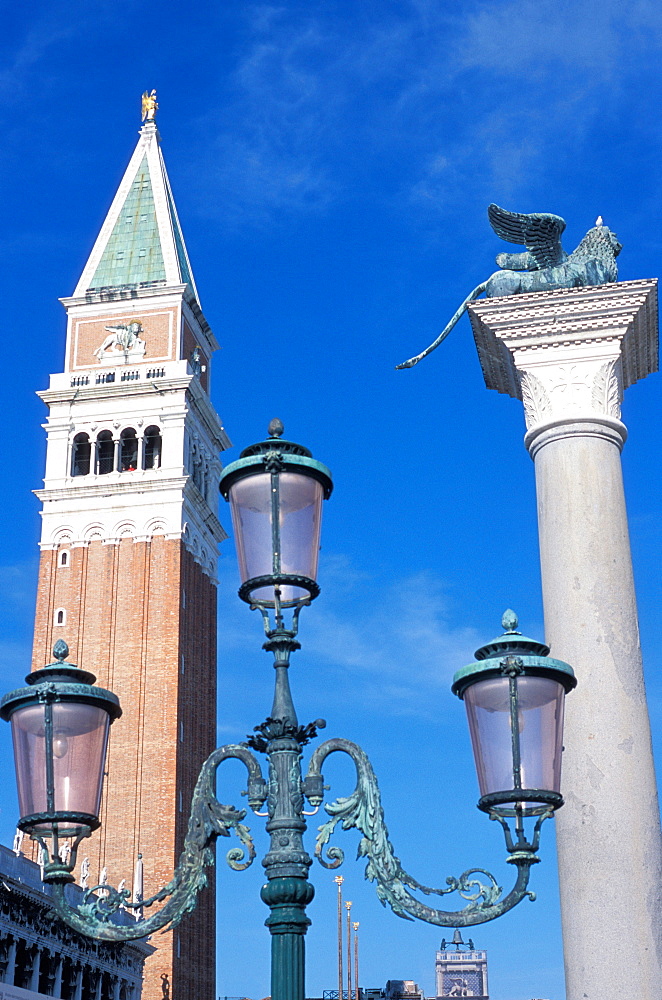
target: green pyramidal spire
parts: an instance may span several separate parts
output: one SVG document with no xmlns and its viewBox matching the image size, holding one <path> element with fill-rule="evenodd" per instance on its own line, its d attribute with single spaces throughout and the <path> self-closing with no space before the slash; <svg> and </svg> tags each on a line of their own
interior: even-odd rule
<svg viewBox="0 0 662 1000">
<path fill-rule="evenodd" d="M 153 116 L 142 127 L 137 145 L 74 293 L 75 298 L 90 292 L 131 287 L 166 286 L 188 284 L 199 301 L 160 146 L 160 138 Z"/>
</svg>

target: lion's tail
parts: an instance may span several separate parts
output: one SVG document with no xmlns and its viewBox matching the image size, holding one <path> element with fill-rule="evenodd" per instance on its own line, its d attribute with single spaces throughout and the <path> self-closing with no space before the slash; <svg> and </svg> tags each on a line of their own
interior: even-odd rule
<svg viewBox="0 0 662 1000">
<path fill-rule="evenodd" d="M 466 310 L 470 302 L 474 301 L 480 294 L 486 290 L 488 282 L 486 281 L 476 286 L 459 307 L 449 322 L 432 344 L 418 355 L 396 366 L 396 370 L 413 367 L 417 364 L 439 346 L 452 330 Z"/>
</svg>

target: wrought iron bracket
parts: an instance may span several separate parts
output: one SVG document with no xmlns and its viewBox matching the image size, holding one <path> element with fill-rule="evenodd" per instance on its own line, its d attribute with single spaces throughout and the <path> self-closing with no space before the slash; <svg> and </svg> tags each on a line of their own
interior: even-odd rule
<svg viewBox="0 0 662 1000">
<path fill-rule="evenodd" d="M 323 801 L 325 789 L 322 767 L 329 754 L 342 751 L 354 761 L 358 781 L 352 794 L 324 806 L 330 817 L 319 829 L 314 853 L 324 868 L 335 869 L 344 861 L 344 852 L 337 846 L 327 846 L 338 823 L 345 830 L 356 828 L 362 833 L 357 856 L 367 858 L 365 878 L 376 883 L 377 898 L 404 919 L 416 918 L 435 925 L 459 927 L 487 922 L 507 912 L 524 898 L 535 899 L 535 894 L 527 889 L 531 867 L 538 862 L 537 851 L 541 825 L 553 813 L 551 808 L 538 817 L 530 843 L 524 836 L 522 816 L 516 813 L 515 837 L 505 817 L 491 813 L 504 829 L 509 863 L 517 867 L 516 883 L 506 896 L 495 878 L 485 868 L 469 868 L 460 875 L 446 878 L 446 888 L 438 889 L 423 885 L 405 871 L 390 842 L 376 777 L 366 753 L 352 741 L 340 738 L 326 740 L 313 752 L 305 780 L 298 764 L 303 739 L 270 731 L 283 721 L 271 719 L 256 730 L 261 734 L 253 738 L 256 749 L 262 750 L 262 740 L 270 760 L 269 784 L 265 781 L 258 759 L 246 745 L 230 744 L 215 750 L 203 765 L 194 792 L 188 829 L 179 863 L 171 881 L 149 899 L 131 902 L 129 890 L 119 891 L 106 884 L 89 889 L 77 907 L 67 901 L 66 886 L 76 863 L 76 844 L 67 863 L 55 857 L 45 867 L 44 880 L 51 883 L 54 908 L 61 919 L 80 933 L 102 940 L 121 941 L 144 937 L 158 930 L 175 927 L 195 907 L 198 893 L 207 883 L 205 868 L 213 864 L 215 839 L 235 833 L 241 844 L 228 850 L 225 861 L 236 871 L 250 867 L 256 855 L 251 833 L 243 821 L 247 812 L 219 802 L 215 792 L 215 772 L 222 761 L 231 758 L 242 760 L 248 772 L 247 796 L 250 807 L 255 813 L 269 800 L 267 830 L 272 834 L 272 847 L 264 862 L 269 878 L 281 885 L 277 875 L 292 876 L 303 883 L 311 859 L 296 847 L 305 828 L 303 805 L 304 796 L 316 809 Z M 463 909 L 452 911 L 439 910 L 418 900 L 411 892 L 442 896 L 456 892 L 468 903 Z M 121 909 L 141 917 L 132 923 L 116 924 L 112 917 Z M 157 902 L 164 905 L 144 918 L 144 911 Z M 303 731 L 321 725 L 322 719 L 308 727 L 299 727 Z M 282 819 L 275 815 L 284 809 Z M 283 846 L 284 833 L 289 844 Z"/>
<path fill-rule="evenodd" d="M 531 866 L 539 862 L 536 852 L 541 824 L 552 812 L 541 816 L 536 825 L 534 840 L 532 844 L 525 840 L 518 824 L 517 840 L 513 841 L 507 822 L 502 817 L 494 816 L 504 827 L 509 855 L 508 862 L 517 867 L 516 883 L 506 897 L 494 877 L 483 868 L 470 868 L 457 877 L 451 876 L 446 879 L 447 888 L 437 889 L 422 885 L 404 870 L 391 845 L 385 821 L 377 779 L 368 757 L 359 746 L 346 739 L 333 738 L 320 745 L 312 755 L 306 781 L 316 792 L 307 796 L 313 805 L 321 804 L 323 794 L 322 766 L 327 757 L 334 752 L 342 752 L 350 756 L 356 766 L 357 782 L 354 793 L 324 806 L 331 818 L 320 827 L 316 842 L 315 855 L 324 868 L 335 869 L 344 861 L 344 852 L 337 846 L 326 847 L 338 823 L 345 830 L 356 828 L 362 835 L 358 848 L 358 856 L 367 858 L 365 878 L 376 883 L 377 895 L 383 905 L 388 904 L 397 915 L 406 919 L 416 918 L 436 925 L 459 927 L 483 923 L 501 916 L 525 898 L 535 899 L 535 894 L 527 890 Z M 428 906 L 413 896 L 410 890 L 442 896 L 456 891 L 469 902 L 462 910 L 446 911 Z M 485 881 L 479 880 L 478 875 L 485 876 Z"/>
<path fill-rule="evenodd" d="M 44 868 L 44 881 L 52 883 L 52 901 L 57 915 L 66 923 L 80 933 L 100 940 L 123 941 L 144 937 L 158 930 L 176 927 L 186 914 L 195 908 L 198 894 L 207 883 L 206 868 L 214 864 L 214 845 L 217 838 L 235 833 L 241 845 L 230 849 L 225 857 L 228 865 L 235 870 L 244 870 L 252 864 L 256 853 L 249 828 L 242 823 L 247 811 L 219 803 L 215 791 L 216 770 L 222 761 L 231 758 L 242 760 L 248 771 L 248 799 L 251 809 L 258 810 L 267 799 L 267 786 L 258 760 L 246 746 L 230 744 L 214 750 L 203 765 L 194 791 L 188 828 L 179 862 L 171 881 L 150 898 L 131 903 L 129 890 L 119 891 L 106 884 L 93 887 L 86 892 L 80 905 L 74 907 L 67 901 L 62 871 L 62 862 L 54 859 Z M 129 924 L 116 924 L 112 917 L 121 909 L 141 915 L 144 909 L 163 901 L 163 906 L 149 916 Z M 73 850 L 67 868 L 71 873 L 77 860 Z"/>
</svg>

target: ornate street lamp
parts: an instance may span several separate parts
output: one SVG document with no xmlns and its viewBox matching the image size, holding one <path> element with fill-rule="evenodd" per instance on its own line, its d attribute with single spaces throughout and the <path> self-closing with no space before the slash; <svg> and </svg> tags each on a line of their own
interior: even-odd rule
<svg viewBox="0 0 662 1000">
<path fill-rule="evenodd" d="M 110 724 L 122 714 L 117 697 L 109 691 L 93 686 L 96 676 L 64 661 L 69 652 L 67 644 L 59 639 L 53 649 L 55 662 L 28 675 L 25 680 L 29 686 L 11 692 L 2 699 L 0 715 L 11 722 L 17 778 L 20 818 L 17 826 L 38 842 L 50 857 L 49 880 L 64 883 L 74 881 L 66 856 L 60 857 L 60 846 L 73 841 L 74 852 L 80 841 L 98 827 L 106 750 Z M 51 849 L 47 849 L 46 840 L 51 842 Z"/>
<path fill-rule="evenodd" d="M 226 467 L 219 486 L 225 499 L 230 501 L 241 581 L 239 596 L 253 606 L 275 610 L 278 620 L 281 608 L 293 607 L 296 612 L 320 593 L 316 580 L 321 527 L 322 501 L 330 496 L 333 488 L 330 472 L 321 462 L 315 461 L 307 448 L 281 438 L 284 425 L 277 419 L 269 423 L 269 439 L 244 449 L 239 460 Z"/>
<path fill-rule="evenodd" d="M 457 877 L 449 877 L 443 890 L 423 886 L 402 868 L 388 837 L 377 781 L 369 759 L 357 744 L 342 738 L 329 739 L 314 749 L 305 778 L 301 768 L 302 750 L 326 724 L 323 719 L 301 726 L 296 716 L 288 678 L 290 654 L 301 647 L 296 636 L 300 611 L 320 593 L 316 580 L 322 501 L 333 490 L 330 471 L 301 446 L 282 439 L 282 423 L 272 420 L 268 439 L 247 449 L 221 476 L 221 493 L 231 504 L 242 583 L 238 595 L 261 612 L 266 638 L 263 648 L 274 655 L 275 689 L 271 713 L 243 743 L 218 747 L 202 766 L 193 797 L 184 848 L 172 881 L 151 898 L 131 904 L 129 890 L 116 891 L 106 884 L 88 889 L 78 909 L 65 900 L 65 885 L 75 867 L 77 843 L 99 823 L 83 795 L 73 800 L 82 812 L 69 817 L 57 790 L 50 799 L 40 791 L 58 772 L 59 735 L 37 722 L 34 736 L 14 739 L 22 815 L 18 825 L 42 842 L 49 830 L 53 844 L 43 871 L 58 915 L 71 926 L 90 937 L 116 941 L 145 936 L 164 926 L 177 924 L 195 905 L 197 894 L 206 883 L 205 867 L 213 863 L 212 848 L 218 836 L 234 831 L 243 846 L 229 850 L 225 859 L 234 870 L 246 869 L 257 855 L 243 810 L 219 803 L 215 793 L 215 771 L 225 758 L 241 759 L 248 772 L 247 793 L 249 808 L 267 818 L 270 847 L 262 862 L 267 880 L 260 895 L 271 911 L 266 923 L 272 935 L 272 1000 L 304 1000 L 304 937 L 310 922 L 305 911 L 315 892 L 307 879 L 312 860 L 302 842 L 307 820 L 324 801 L 323 761 L 335 751 L 351 756 L 358 779 L 354 792 L 324 806 L 329 817 L 319 828 L 314 853 L 324 868 L 335 869 L 343 862 L 343 850 L 328 843 L 337 825 L 360 830 L 359 854 L 367 858 L 366 879 L 376 882 L 377 896 L 400 916 L 456 928 L 486 922 L 505 913 L 527 896 L 530 867 L 536 863 L 541 824 L 562 804 L 559 787 L 563 697 L 576 684 L 570 666 L 548 657 L 548 647 L 520 635 L 512 611 L 503 616 L 505 634 L 477 651 L 477 661 L 457 673 L 452 686 L 467 707 L 481 791 L 480 807 L 503 825 L 509 862 L 517 868 L 516 884 L 506 896 L 491 873 L 472 867 Z M 69 675 L 79 670 L 61 662 L 54 665 L 67 680 L 44 686 L 44 696 L 32 697 L 31 705 L 51 704 L 54 719 L 61 701 L 71 704 Z M 107 692 L 79 684 L 80 706 L 105 711 L 109 719 L 120 712 L 115 698 Z M 415 891 L 442 896 L 456 891 L 468 904 L 452 912 L 434 908 L 417 899 Z M 0 714 L 20 725 L 25 689 L 3 699 Z M 139 916 L 157 902 L 164 906 L 132 924 L 114 925 L 112 916 L 121 906 Z M 269 772 L 266 782 L 256 753 L 267 755 Z M 71 838 L 71 853 L 57 849 L 63 835 Z M 527 839 L 524 820 L 533 817 L 533 835 Z M 72 742 L 80 736 L 73 725 L 65 737 Z M 32 746 L 41 737 L 46 749 L 39 754 Z M 47 801 L 43 811 L 33 804 Z M 303 810 L 306 799 L 314 811 Z"/>
<path fill-rule="evenodd" d="M 503 634 L 477 650 L 475 662 L 459 670 L 454 677 L 452 690 L 465 702 L 481 796 L 477 806 L 503 824 L 509 852 L 515 850 L 506 817 L 515 817 L 517 838 L 523 837 L 523 818 L 529 816 L 539 817 L 533 831 L 537 850 L 540 825 L 563 801 L 560 791 L 562 744 L 565 694 L 576 686 L 574 671 L 566 663 L 549 657 L 549 647 L 517 632 L 518 619 L 513 611 L 507 610 L 502 618 Z"/>
</svg>

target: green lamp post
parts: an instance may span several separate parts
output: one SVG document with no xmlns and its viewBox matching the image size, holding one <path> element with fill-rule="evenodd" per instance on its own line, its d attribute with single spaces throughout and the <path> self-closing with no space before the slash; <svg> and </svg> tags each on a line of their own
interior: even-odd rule
<svg viewBox="0 0 662 1000">
<path fill-rule="evenodd" d="M 12 720 L 22 816 L 18 823 L 48 851 L 43 880 L 52 884 L 52 898 L 58 916 L 81 933 L 99 939 L 119 941 L 146 936 L 159 928 L 176 925 L 195 905 L 217 837 L 236 833 L 241 846 L 230 849 L 225 858 L 233 870 L 245 870 L 257 856 L 244 811 L 219 802 L 215 793 L 215 771 L 225 758 L 239 759 L 247 769 L 247 803 L 254 813 L 266 815 L 270 846 L 262 862 L 267 879 L 260 893 L 270 912 L 266 922 L 272 936 L 271 993 L 273 1000 L 304 999 L 306 908 L 315 892 L 307 877 L 313 861 L 302 842 L 307 819 L 324 802 L 323 762 L 335 751 L 351 757 L 358 775 L 354 792 L 324 806 L 329 818 L 318 828 L 314 855 L 325 868 L 335 869 L 343 862 L 343 850 L 328 843 L 337 825 L 361 831 L 359 854 L 367 859 L 365 877 L 376 883 L 377 896 L 399 916 L 449 927 L 471 926 L 497 918 L 528 896 L 529 869 L 536 863 L 541 825 L 562 803 L 559 787 L 564 695 L 576 684 L 571 667 L 549 657 L 548 647 L 520 635 L 512 611 L 503 616 L 504 635 L 478 650 L 476 662 L 458 672 L 452 685 L 467 709 L 481 792 L 479 807 L 503 825 L 509 862 L 518 869 L 514 887 L 504 896 L 495 878 L 483 868 L 470 868 L 438 890 L 423 886 L 403 869 L 389 840 L 376 777 L 366 753 L 356 744 L 340 737 L 324 741 L 313 752 L 305 775 L 301 766 L 302 750 L 326 724 L 322 719 L 299 725 L 289 684 L 290 655 L 301 647 L 297 639 L 299 612 L 320 593 L 316 582 L 322 503 L 332 492 L 331 473 L 303 447 L 282 438 L 282 423 L 271 421 L 268 439 L 248 448 L 222 473 L 220 489 L 231 506 L 241 578 L 240 597 L 261 613 L 266 640 L 263 648 L 274 656 L 275 682 L 271 713 L 243 743 L 218 747 L 202 766 L 192 800 L 188 830 L 180 860 L 170 883 L 150 898 L 131 904 L 129 890 L 116 891 L 106 884 L 88 889 L 78 907 L 68 904 L 64 885 L 72 879 L 78 842 L 98 826 L 98 810 L 107 728 L 120 711 L 115 696 L 91 686 L 93 677 L 63 662 L 67 648 L 56 644 L 57 664 L 29 676 L 30 687 L 7 695 L 0 704 L 0 715 Z M 98 785 L 80 767 L 62 771 L 58 755 L 67 746 L 72 753 L 78 739 L 94 743 Z M 61 708 L 79 703 L 86 713 L 98 712 L 95 730 L 90 719 L 64 730 L 59 722 Z M 416 891 L 441 896 L 457 892 L 467 905 L 455 910 L 436 909 L 417 899 Z M 112 918 L 120 907 L 138 916 L 134 923 L 115 924 Z M 269 778 L 265 780 L 258 755 L 267 756 Z M 529 837 L 524 829 L 529 818 L 533 828 Z M 67 776 L 69 800 L 62 792 Z M 60 850 L 63 837 L 71 850 Z"/>
</svg>

